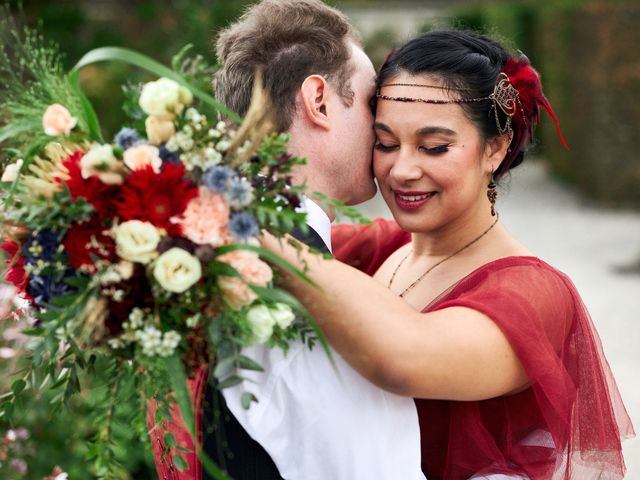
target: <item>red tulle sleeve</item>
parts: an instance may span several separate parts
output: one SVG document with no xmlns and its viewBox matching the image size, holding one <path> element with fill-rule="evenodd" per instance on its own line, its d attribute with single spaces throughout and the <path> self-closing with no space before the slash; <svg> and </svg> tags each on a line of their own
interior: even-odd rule
<svg viewBox="0 0 640 480">
<path fill-rule="evenodd" d="M 332 226 L 332 250 L 335 258 L 368 274 L 372 275 L 393 252 L 411 240 L 411 235 L 400 228 L 396 221 L 377 218 L 371 224 L 361 225 L 342 224 Z"/>
<path fill-rule="evenodd" d="M 506 473 L 526 475 L 532 479 L 620 479 L 625 471 L 620 440 L 633 435 L 633 428 L 602 350 L 602 346 L 588 313 L 573 284 L 567 277 L 540 260 L 532 257 L 511 257 L 487 264 L 464 279 L 434 302 L 426 312 L 460 305 L 484 313 L 498 325 L 508 339 L 528 374 L 530 387 L 517 394 L 476 402 L 417 400 L 422 433 L 423 467 L 428 478 L 466 479 L 475 474 Z"/>
</svg>

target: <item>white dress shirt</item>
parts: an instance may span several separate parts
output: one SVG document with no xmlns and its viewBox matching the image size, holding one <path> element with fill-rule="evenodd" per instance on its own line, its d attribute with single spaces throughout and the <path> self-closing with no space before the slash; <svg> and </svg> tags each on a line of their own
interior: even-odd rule
<svg viewBox="0 0 640 480">
<path fill-rule="evenodd" d="M 277 348 L 271 349 L 262 345 L 249 346 L 242 352 L 264 367 L 265 372 L 243 371 L 242 375 L 246 380 L 234 387 L 222 390 L 229 409 L 250 436 L 263 446 L 274 461 L 282 477 L 287 480 L 424 480 L 420 464 L 420 439 L 417 413 L 413 399 L 402 397 L 387 392 L 370 383 L 349 366 L 338 353 L 332 350 L 333 364 L 319 343 L 311 351 L 300 341 L 291 342 L 287 355 Z M 307 199 L 304 204 L 308 225 L 317 232 L 330 249 L 331 221 L 319 206 Z M 247 410 L 242 408 L 240 398 L 244 391 L 253 392 L 259 400 Z"/>
</svg>

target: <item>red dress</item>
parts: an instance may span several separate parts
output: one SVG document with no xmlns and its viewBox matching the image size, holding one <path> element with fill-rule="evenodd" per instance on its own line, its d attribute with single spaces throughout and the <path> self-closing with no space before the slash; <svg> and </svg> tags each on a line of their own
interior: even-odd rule
<svg viewBox="0 0 640 480">
<path fill-rule="evenodd" d="M 155 401 L 148 401 L 147 423 L 158 476 L 158 480 L 202 480 L 202 467 L 195 451 L 195 446 L 192 438 L 187 428 L 176 403 L 171 412 L 172 421 L 157 425 L 154 419 L 157 407 Z M 194 374 L 193 378 L 188 379 L 188 386 L 191 396 L 196 426 L 196 433 L 199 441 L 202 442 L 202 412 L 204 395 L 207 378 L 207 368 L 200 368 Z M 167 432 L 173 434 L 178 446 L 188 450 L 188 452 L 181 451 L 175 448 L 171 448 L 165 445 L 164 437 Z M 187 467 L 181 473 L 172 461 L 174 454 L 180 454 L 187 463 Z"/>
<path fill-rule="evenodd" d="M 573 284 L 567 276 L 535 257 L 507 257 L 482 266 L 445 291 L 424 309 L 425 313 L 455 306 L 468 307 L 483 313 L 493 320 L 505 334 L 527 372 L 531 387 L 518 394 L 481 401 L 451 401 L 416 399 L 421 431 L 422 468 L 428 479 L 466 479 L 475 475 L 501 474 L 525 475 L 532 479 L 617 479 L 623 477 L 625 469 L 621 449 L 621 439 L 633 436 L 633 428 L 602 350 L 602 345 L 588 313 Z M 409 241 L 409 236 L 395 222 L 377 219 L 372 226 L 360 227 L 341 225 L 333 228 L 334 257 L 372 275 L 390 254 Z"/>
</svg>

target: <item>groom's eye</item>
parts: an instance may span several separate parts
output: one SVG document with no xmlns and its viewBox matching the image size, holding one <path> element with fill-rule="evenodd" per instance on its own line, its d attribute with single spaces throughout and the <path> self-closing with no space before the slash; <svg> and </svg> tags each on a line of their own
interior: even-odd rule
<svg viewBox="0 0 640 480">
<path fill-rule="evenodd" d="M 392 146 L 385 145 L 381 142 L 377 142 L 374 146 L 375 149 L 382 152 L 390 152 L 396 149 L 398 147 L 391 145 Z"/>
</svg>

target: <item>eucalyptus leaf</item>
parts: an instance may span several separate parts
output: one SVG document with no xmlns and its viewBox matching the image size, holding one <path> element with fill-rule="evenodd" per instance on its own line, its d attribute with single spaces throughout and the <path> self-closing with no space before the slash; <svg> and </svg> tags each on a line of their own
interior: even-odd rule
<svg viewBox="0 0 640 480">
<path fill-rule="evenodd" d="M 264 368 L 258 363 L 252 359 L 246 356 L 242 355 L 238 355 L 235 359 L 236 365 L 240 368 L 248 370 L 258 371 L 263 372 Z"/>
<path fill-rule="evenodd" d="M 177 453 L 172 456 L 172 461 L 176 468 L 181 472 L 187 468 L 188 464 L 181 454 Z"/>
<path fill-rule="evenodd" d="M 243 381 L 242 377 L 236 375 L 232 375 L 224 380 L 218 384 L 218 389 L 221 390 L 238 385 L 239 384 Z"/>
<path fill-rule="evenodd" d="M 241 396 L 241 403 L 244 409 L 249 409 L 252 402 L 256 402 L 257 404 L 258 400 L 257 397 L 253 394 L 249 392 L 244 392 Z"/>
<path fill-rule="evenodd" d="M 174 435 L 170 432 L 166 432 L 163 437 L 164 444 L 169 447 L 177 447 L 177 443 Z"/>
<path fill-rule="evenodd" d="M 220 380 L 225 378 L 233 372 L 234 368 L 234 357 L 226 357 L 228 358 L 221 359 L 216 365 L 213 371 L 215 377 Z"/>
</svg>

